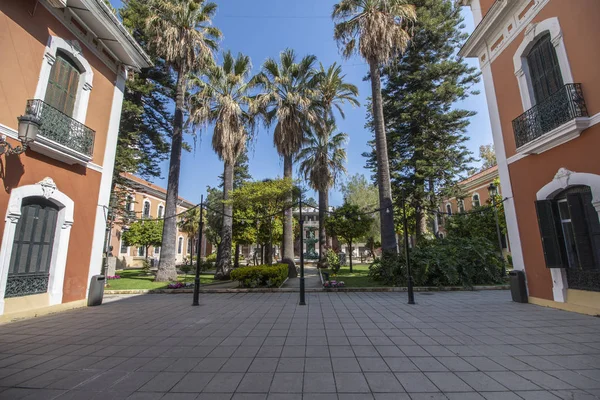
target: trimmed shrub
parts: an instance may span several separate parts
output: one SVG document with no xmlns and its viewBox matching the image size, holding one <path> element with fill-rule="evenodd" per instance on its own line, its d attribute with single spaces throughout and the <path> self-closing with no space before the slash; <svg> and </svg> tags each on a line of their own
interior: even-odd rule
<svg viewBox="0 0 600 400">
<path fill-rule="evenodd" d="M 215 263 L 217 258 L 217 254 L 215 253 L 211 253 L 210 255 L 206 256 L 205 261 L 211 263 Z"/>
<path fill-rule="evenodd" d="M 231 271 L 231 279 L 239 282 L 240 286 L 245 288 L 268 287 L 279 287 L 285 280 L 288 276 L 288 264 L 276 264 L 274 265 L 265 265 L 241 267 Z"/>
<path fill-rule="evenodd" d="M 448 239 L 424 241 L 410 251 L 411 267 L 414 286 L 463 286 L 471 289 L 474 285 L 494 284 L 502 281 L 501 275 L 502 261 L 493 243 L 484 238 L 446 238 Z M 391 256 L 376 259 L 370 266 L 369 276 L 373 279 L 390 285 L 406 286 L 407 282 L 406 264 L 403 255 L 389 255 Z"/>
</svg>

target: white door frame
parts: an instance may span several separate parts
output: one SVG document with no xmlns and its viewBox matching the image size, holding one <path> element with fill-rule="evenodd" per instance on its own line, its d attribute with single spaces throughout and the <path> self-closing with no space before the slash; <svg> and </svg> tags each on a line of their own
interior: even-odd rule
<svg viewBox="0 0 600 400">
<path fill-rule="evenodd" d="M 23 200 L 30 197 L 43 197 L 55 204 L 59 209 L 53 245 L 48 284 L 49 305 L 54 305 L 62 303 L 64 279 L 71 227 L 73 223 L 74 202 L 66 195 L 58 190 L 52 178 L 46 178 L 37 184 L 18 187 L 13 189 L 10 196 L 5 219 L 5 226 L 0 249 L 0 315 L 4 314 L 4 296 L 16 229 L 17 224 L 21 216 L 21 209 Z"/>
</svg>

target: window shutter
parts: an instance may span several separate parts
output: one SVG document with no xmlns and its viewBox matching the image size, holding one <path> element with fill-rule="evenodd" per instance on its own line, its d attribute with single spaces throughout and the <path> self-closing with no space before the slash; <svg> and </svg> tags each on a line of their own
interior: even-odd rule
<svg viewBox="0 0 600 400">
<path fill-rule="evenodd" d="M 600 264 L 600 224 L 596 210 L 592 205 L 592 196 L 590 192 L 583 193 L 574 193 L 566 195 L 568 204 L 575 236 L 575 241 L 581 268 L 584 269 L 593 269 Z"/>
<path fill-rule="evenodd" d="M 554 214 L 552 201 L 548 200 L 535 201 L 535 203 L 538 221 L 546 265 L 547 268 L 566 268 L 568 265 L 565 259 L 561 244 L 559 240 L 559 235 L 557 230 L 557 226 Z"/>
</svg>

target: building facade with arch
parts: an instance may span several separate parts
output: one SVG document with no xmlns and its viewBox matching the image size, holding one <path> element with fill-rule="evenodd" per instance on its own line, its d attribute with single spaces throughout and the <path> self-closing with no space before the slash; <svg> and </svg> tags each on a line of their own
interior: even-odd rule
<svg viewBox="0 0 600 400">
<path fill-rule="evenodd" d="M 125 185 L 125 190 L 129 193 L 126 206 L 129 211 L 128 221 L 143 219 L 163 219 L 166 202 L 166 189 L 129 173 L 123 173 L 122 177 Z M 115 259 L 109 262 L 114 263 L 117 269 L 132 268 L 138 268 L 142 266 L 146 256 L 144 247 L 127 246 L 122 239 L 122 234 L 127 228 L 127 224 L 121 219 L 117 218 L 111 230 L 110 249 L 109 256 Z M 181 264 L 192 259 L 192 249 L 196 257 L 197 237 L 193 238 L 178 228 L 176 239 L 176 263 Z M 182 213 L 194 207 L 194 203 L 180 197 L 177 207 L 177 214 Z M 160 248 L 149 247 L 148 257 L 156 266 L 160 255 Z M 206 239 L 206 235 L 204 235 L 201 249 L 203 257 L 212 253 L 212 246 Z"/>
<path fill-rule="evenodd" d="M 598 215 L 600 208 L 600 166 L 596 154 L 600 144 L 600 83 L 595 66 L 600 62 L 600 53 L 588 50 L 599 46 L 600 28 L 596 18 L 600 13 L 600 2 L 593 0 L 564 1 L 558 0 L 463 0 L 461 4 L 471 7 L 476 28 L 459 53 L 463 56 L 477 58 L 481 67 L 489 111 L 500 179 L 505 197 L 505 211 L 514 267 L 525 272 L 530 302 L 590 314 L 598 314 L 600 310 L 600 227 Z"/>
<path fill-rule="evenodd" d="M 4 57 L 0 75 L 0 167 L 3 188 L 0 192 L 0 210 L 4 215 L 4 222 L 0 224 L 0 315 L 5 317 L 44 308 L 85 302 L 91 276 L 101 273 L 107 209 L 110 192 L 125 82 L 130 71 L 151 66 L 150 60 L 102 0 L 68 0 L 54 1 L 41 0 L 37 1 L 7 1 L 0 3 L 0 53 Z M 35 121 L 39 128 L 32 142 L 23 141 L 19 134 L 28 127 L 17 120 L 21 115 Z M 26 151 L 18 153 L 11 150 L 25 143 Z"/>
</svg>

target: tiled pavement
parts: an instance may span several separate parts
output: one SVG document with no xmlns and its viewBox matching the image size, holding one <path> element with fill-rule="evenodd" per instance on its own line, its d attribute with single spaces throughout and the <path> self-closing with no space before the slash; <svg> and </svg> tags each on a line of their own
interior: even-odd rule
<svg viewBox="0 0 600 400">
<path fill-rule="evenodd" d="M 600 319 L 536 306 L 512 303 L 506 291 L 416 294 L 417 306 L 407 306 L 405 293 L 308 293 L 306 307 L 297 306 L 298 293 L 230 294 L 201 295 L 201 307 L 190 307 L 191 295 L 151 295 L 131 297 L 104 305 L 0 326 L 0 399 L 149 399 L 177 400 L 194 399 L 310 400 L 397 399 L 401 400 L 448 399 L 455 400 L 566 399 L 579 400 L 600 398 Z"/>
</svg>

